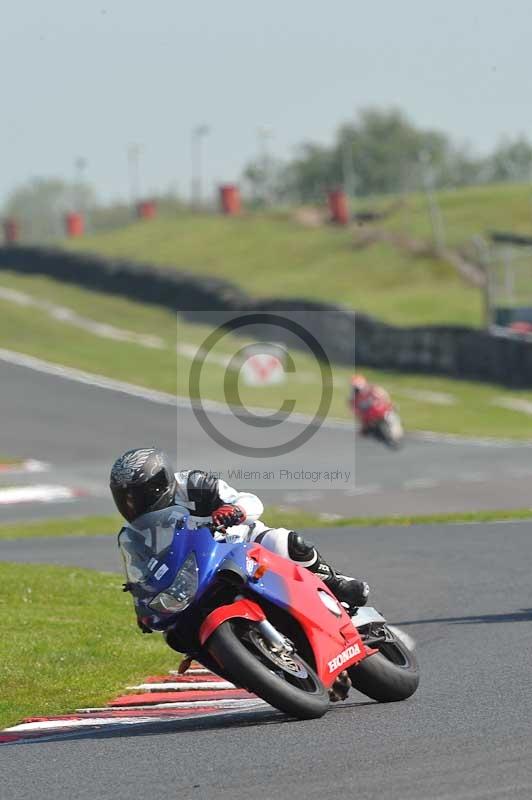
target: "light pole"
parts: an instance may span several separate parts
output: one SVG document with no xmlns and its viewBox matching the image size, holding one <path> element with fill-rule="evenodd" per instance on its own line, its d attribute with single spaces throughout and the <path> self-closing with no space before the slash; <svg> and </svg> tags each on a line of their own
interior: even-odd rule
<svg viewBox="0 0 532 800">
<path fill-rule="evenodd" d="M 140 158 L 142 150 L 141 144 L 133 143 L 128 146 L 127 152 L 129 183 L 131 206 L 136 207 L 140 194 Z"/>
<path fill-rule="evenodd" d="M 343 187 L 348 197 L 352 200 L 355 195 L 355 185 L 356 181 L 353 158 L 353 150 L 352 143 L 349 137 L 345 135 L 341 148 L 342 170 Z"/>
<path fill-rule="evenodd" d="M 207 124 L 202 124 L 192 128 L 191 139 L 191 207 L 198 209 L 202 206 L 202 170 L 203 166 L 202 159 L 202 141 L 210 132 L 210 128 Z"/>
<path fill-rule="evenodd" d="M 270 182 L 272 177 L 271 172 L 271 162 L 268 143 L 273 139 L 273 132 L 270 128 L 264 127 L 260 127 L 257 132 L 259 144 L 260 162 L 260 168 L 262 172 L 262 200 L 265 206 L 270 206 L 272 199 L 270 189 Z"/>
<path fill-rule="evenodd" d="M 87 159 L 81 156 L 76 158 L 74 163 L 75 171 L 75 201 L 76 209 L 78 213 L 85 213 L 84 193 L 85 173 L 87 165 Z"/>
<path fill-rule="evenodd" d="M 443 220 L 440 209 L 434 190 L 434 172 L 429 151 L 423 150 L 419 155 L 419 161 L 421 166 L 423 186 L 425 192 L 432 231 L 434 247 L 437 252 L 441 252 L 445 246 L 445 232 Z"/>
</svg>

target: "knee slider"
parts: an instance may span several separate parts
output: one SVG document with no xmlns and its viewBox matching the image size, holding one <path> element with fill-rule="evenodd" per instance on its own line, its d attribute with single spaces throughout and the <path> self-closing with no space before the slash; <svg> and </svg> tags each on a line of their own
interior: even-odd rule
<svg viewBox="0 0 532 800">
<path fill-rule="evenodd" d="M 289 557 L 295 561 L 306 562 L 313 561 L 316 556 L 316 550 L 313 544 L 305 541 L 305 540 L 301 535 L 294 531 L 289 531 L 288 540 L 287 544 Z"/>
</svg>

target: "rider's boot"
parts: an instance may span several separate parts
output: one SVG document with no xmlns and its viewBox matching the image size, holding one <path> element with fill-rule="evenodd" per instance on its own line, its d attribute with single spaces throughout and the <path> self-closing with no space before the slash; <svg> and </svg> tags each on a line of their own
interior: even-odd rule
<svg viewBox="0 0 532 800">
<path fill-rule="evenodd" d="M 193 658 L 187 654 L 184 654 L 183 658 L 177 670 L 179 675 L 182 675 L 186 673 L 190 667 L 193 661 Z"/>
<path fill-rule="evenodd" d="M 370 588 L 367 582 L 336 573 L 334 569 L 322 559 L 318 552 L 317 570 L 314 570 L 337 598 L 342 602 L 352 606 L 362 606 L 366 605 L 368 599 Z"/>
<path fill-rule="evenodd" d="M 364 581 L 339 574 L 323 559 L 312 543 L 308 542 L 299 534 L 293 531 L 288 536 L 288 551 L 289 557 L 319 576 L 337 598 L 350 606 L 362 606 L 367 603 L 369 592 L 369 585 Z"/>
</svg>

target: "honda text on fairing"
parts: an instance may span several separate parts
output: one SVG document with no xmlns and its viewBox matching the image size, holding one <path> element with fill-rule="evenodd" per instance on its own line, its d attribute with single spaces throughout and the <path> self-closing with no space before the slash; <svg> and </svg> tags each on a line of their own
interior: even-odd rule
<svg viewBox="0 0 532 800">
<path fill-rule="evenodd" d="M 415 692 L 420 678 L 410 638 L 390 625 L 374 608 L 346 608 L 316 575 L 254 542 L 216 542 L 211 524 L 198 527 L 186 509 L 174 506 L 145 514 L 120 530 L 118 541 L 126 569 L 126 590 L 132 593 L 137 614 L 142 629 L 162 632 L 170 647 L 193 658 L 231 682 L 250 691 L 287 714 L 302 719 L 323 716 L 331 700 L 344 699 L 351 684 L 366 695 L 381 702 L 403 700 Z"/>
</svg>

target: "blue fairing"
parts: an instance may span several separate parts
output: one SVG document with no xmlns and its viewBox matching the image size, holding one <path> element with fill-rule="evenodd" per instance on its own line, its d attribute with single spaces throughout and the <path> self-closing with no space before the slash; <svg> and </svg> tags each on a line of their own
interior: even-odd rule
<svg viewBox="0 0 532 800">
<path fill-rule="evenodd" d="M 119 542 L 126 564 L 127 580 L 132 586 L 137 613 L 153 630 L 164 630 L 175 624 L 180 614 L 157 614 L 149 605 L 159 594 L 172 586 L 180 569 L 192 552 L 196 557 L 198 585 L 194 598 L 184 613 L 189 616 L 199 604 L 220 571 L 228 568 L 238 573 L 254 593 L 282 607 L 289 607 L 287 588 L 283 579 L 273 571 L 266 572 L 258 582 L 253 580 L 253 562 L 247 556 L 250 544 L 217 542 L 209 527 L 189 528 L 189 516 L 174 507 L 145 515 L 120 532 Z"/>
</svg>

